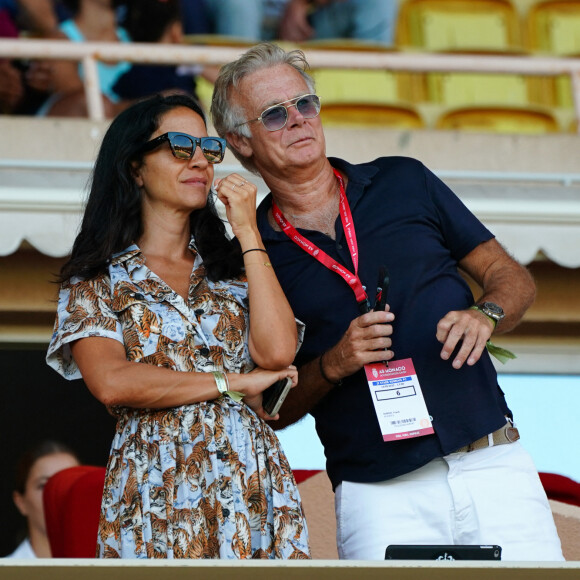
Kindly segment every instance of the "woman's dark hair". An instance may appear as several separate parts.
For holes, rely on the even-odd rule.
[[[21,494],[25,494],[27,480],[34,465],[37,461],[43,457],[59,453],[65,453],[74,457],[79,460],[77,454],[67,445],[58,441],[52,440],[43,440],[27,450],[19,459],[15,469],[14,490]]]
[[[174,23],[181,20],[179,0],[132,0],[128,3],[126,15],[123,21],[123,26],[128,32],[132,40],[136,42],[149,42],[154,43],[159,41],[169,26]]]
[[[167,96],[159,95],[140,101],[123,111],[113,120],[104,137],[93,170],[89,194],[80,230],[75,240],[70,258],[62,267],[58,281],[63,282],[74,276],[89,279],[106,272],[111,256],[134,243],[142,235],[141,206],[141,193],[133,177],[133,167],[142,163],[143,155],[140,150],[159,126],[164,115],[177,107],[187,107],[200,116],[206,124],[205,117],[199,105],[192,97],[182,94],[173,94]],[[195,239],[196,247],[203,259],[207,277],[214,281],[235,277],[241,273],[243,264],[238,240],[228,240],[224,222],[218,217],[214,202],[214,196],[210,194],[206,206],[191,213],[190,220],[191,232]]]

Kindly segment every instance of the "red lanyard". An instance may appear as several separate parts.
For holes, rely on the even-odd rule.
[[[345,192],[343,179],[336,169],[332,169],[339,183],[340,195],[339,207],[341,220],[346,237],[355,272],[351,272],[299,233],[288,221],[274,202],[272,204],[272,213],[275,220],[282,230],[291,240],[330,270],[334,271],[346,281],[352,289],[361,310],[368,311],[368,301],[366,292],[358,276],[358,246],[350,207]]]

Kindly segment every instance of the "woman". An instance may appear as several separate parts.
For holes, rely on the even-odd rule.
[[[13,495],[13,500],[18,510],[27,521],[27,537],[8,558],[51,558],[51,551],[45,523],[43,500],[43,490],[46,483],[51,476],[62,470],[79,465],[79,461],[75,453],[67,446],[57,441],[47,440],[41,442],[26,452],[20,459],[16,467],[15,488]]]
[[[298,373],[291,365],[297,344],[296,323],[267,258],[255,221],[256,187],[234,173],[216,183],[217,196],[224,204],[236,240],[227,240],[223,222],[217,217],[210,193],[214,164],[222,161],[226,141],[208,137],[202,111],[193,99],[185,95],[157,96],[129,107],[111,123],[98,154],[83,222],[69,261],[63,267],[56,325],[47,361],[67,378],[83,378],[89,390],[119,418],[111,451],[103,499],[98,544],[99,557],[148,558],[309,558],[307,534],[296,484],[274,432],[263,420],[262,391],[275,381],[289,376],[295,385]]]
[[[72,17],[62,22],[59,27],[61,33],[72,42],[118,42],[127,43],[132,40],[126,30],[118,25],[117,10],[123,4],[123,0],[62,0]],[[83,82],[84,74],[83,65],[74,61],[53,61],[52,66],[52,83],[53,95],[46,101],[37,114],[41,116],[87,116],[88,113]],[[109,62],[97,61],[97,68],[105,115],[111,119],[122,106],[121,98],[113,88],[117,80],[132,66],[127,62]]]

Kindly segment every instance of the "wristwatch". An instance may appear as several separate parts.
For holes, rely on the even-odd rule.
[[[498,305],[492,302],[485,301],[481,303],[474,305],[473,309],[474,308],[478,310],[493,320],[495,325],[502,320],[505,316],[503,309]]]

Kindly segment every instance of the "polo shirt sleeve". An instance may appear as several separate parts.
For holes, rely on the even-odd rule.
[[[426,188],[441,228],[441,232],[445,239],[446,244],[456,261],[460,261],[480,244],[495,237],[466,206],[456,194],[440,179],[424,166]]]
[[[89,337],[102,337],[111,338],[123,343],[123,337],[121,325],[111,307],[111,293],[109,279],[102,277],[90,280],[73,280],[62,285],[59,294],[56,319],[54,328],[46,359],[48,365],[54,369],[65,378],[70,380],[82,378],[80,371],[71,355],[70,344],[79,339]]]

